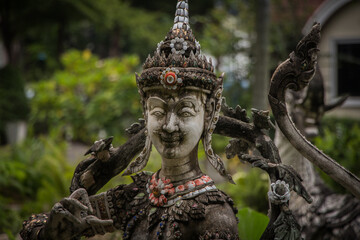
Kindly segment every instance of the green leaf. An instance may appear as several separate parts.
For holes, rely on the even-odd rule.
[[[269,221],[269,218],[265,215],[249,208],[243,208],[241,209],[240,209],[237,215],[239,222],[238,226],[240,239],[253,240],[259,240],[266,227]]]

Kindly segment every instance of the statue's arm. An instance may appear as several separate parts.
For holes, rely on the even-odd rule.
[[[119,147],[110,149],[110,158],[105,161],[102,161],[94,156],[93,155],[79,163],[75,170],[71,184],[70,189],[70,193],[80,188],[85,188],[89,195],[92,195],[99,191],[106,183],[125,169],[131,161],[143,148],[145,144],[145,130],[141,124],[138,130],[132,133],[128,141]]]
[[[103,193],[89,197],[84,189],[79,189],[68,197],[55,204],[50,213],[44,213],[33,215],[23,223],[23,228],[20,233],[21,237],[25,240],[42,239],[78,239],[82,236],[90,237],[99,234],[104,234],[115,230],[114,221],[118,222],[122,220],[120,214],[116,219],[114,214],[120,212],[119,208],[123,207],[118,204],[117,206],[113,205],[113,200],[115,193],[117,194],[124,188],[124,184]]]
[[[23,240],[41,239],[40,234],[49,218],[50,213],[41,213],[43,214],[32,215],[29,219],[24,221],[23,223],[23,227],[20,233],[21,236]]]

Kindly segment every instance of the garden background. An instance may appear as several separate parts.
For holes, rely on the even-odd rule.
[[[141,72],[141,65],[147,55],[155,50],[158,42],[162,41],[172,24],[176,1],[116,0],[32,0],[0,0],[0,192],[0,239],[17,239],[23,221],[33,213],[48,212],[57,200],[69,195],[70,182],[75,166],[85,157],[81,156],[96,139],[114,136],[113,146],[118,146],[127,140],[124,129],[142,117],[140,99],[137,92],[134,72]],[[254,96],[262,84],[266,85],[277,64],[288,57],[302,35],[301,30],[307,20],[322,1],[292,0],[199,0],[190,2],[190,25],[206,56],[213,58],[217,73],[225,72],[224,93],[228,105],[233,107],[238,104],[249,110],[255,106],[266,109],[266,93],[261,100]],[[218,186],[233,197],[239,211],[239,231],[242,239],[258,239],[266,226],[268,178],[266,174],[241,162],[236,157],[225,162],[237,185],[219,182]],[[314,140],[317,146],[359,176],[360,166],[357,162],[360,157],[360,132],[359,121],[345,118],[324,118],[321,135]],[[14,122],[26,123],[26,138],[14,144],[6,134],[6,125]],[[257,61],[260,44],[264,44],[269,60],[265,67],[265,83],[255,79],[260,68]],[[228,142],[225,137],[214,136],[214,150],[225,158],[224,149]],[[154,150],[146,170],[155,171],[161,166],[159,157]],[[129,183],[131,178],[118,176],[106,185],[101,192],[122,183]],[[199,157],[203,171],[214,174],[204,160],[204,154],[200,148]],[[335,191],[344,192],[342,188],[324,176]],[[110,234],[100,239],[119,239],[119,234]],[[258,40],[261,36],[265,39],[264,43]]]

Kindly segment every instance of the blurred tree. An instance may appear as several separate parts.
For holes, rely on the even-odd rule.
[[[316,9],[324,0],[271,0],[270,33],[270,55],[271,53],[270,69],[274,70],[281,60],[282,61],[287,58],[289,53],[294,50],[298,41],[302,36],[302,29],[308,19]]]
[[[155,49],[157,43],[162,40],[166,33],[170,29],[175,9],[175,1],[160,0],[155,2],[144,1],[114,0],[81,0],[77,1],[61,0],[44,1],[40,0],[29,1],[21,0],[0,0],[0,38],[4,44],[9,63],[21,68],[26,74],[26,81],[38,80],[49,76],[59,65],[57,61],[65,49],[73,48],[82,49],[88,48],[101,57],[116,56],[123,54],[139,54],[144,60],[147,54]],[[213,8],[215,1],[198,0],[190,5],[191,15],[205,15]]]
[[[251,53],[251,47],[253,14],[249,13],[254,5],[245,1],[224,0],[222,1],[217,1],[214,7],[207,15],[197,16],[193,17],[194,21],[195,32],[200,33],[198,39],[201,44],[203,52],[204,52],[212,57],[218,71],[225,72],[224,89],[224,96],[226,96],[228,104],[232,106],[239,104],[246,107],[250,107],[249,81],[250,75],[249,69],[250,65],[250,61],[249,57]]]
[[[31,86],[34,92],[34,96],[31,102],[31,115],[30,122],[33,127],[33,132],[36,136],[40,133],[50,133],[53,137],[63,139],[80,141],[90,144],[96,139],[111,134],[119,137],[124,136],[123,130],[141,116],[141,106],[139,101],[135,79],[133,72],[140,61],[136,56],[125,56],[121,59],[113,58],[101,60],[88,50],[82,52],[77,50],[71,50],[62,55],[61,59],[64,69],[56,72],[50,79],[34,83]]]
[[[41,28],[44,32],[36,38],[40,39],[43,38],[56,27],[57,32],[56,34],[57,40],[55,44],[57,47],[57,54],[58,56],[63,52],[64,46],[65,29],[67,25],[82,19],[94,19],[99,18],[102,16],[97,12],[96,1],[92,0],[88,1],[83,0],[77,1],[60,0],[48,1],[35,0],[30,2],[23,0],[14,0],[10,1],[4,0],[0,0],[0,9],[1,23],[0,21],[1,34],[5,47],[6,52],[10,64],[19,64],[21,56],[22,45],[26,44],[27,37],[31,35],[31,31]]]
[[[254,67],[255,71],[252,95],[252,107],[259,109],[268,109],[268,104],[267,97],[269,86],[269,63],[268,65],[269,57],[269,22],[270,0],[256,0],[256,26],[255,59],[255,63]]]

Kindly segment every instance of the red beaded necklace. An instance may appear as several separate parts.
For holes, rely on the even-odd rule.
[[[161,178],[157,178],[158,173],[154,173],[149,181],[146,186],[149,194],[149,199],[152,204],[156,206],[172,205],[174,203],[178,200],[184,198],[188,198],[193,197],[207,191],[212,190],[217,188],[213,184],[213,180],[209,176],[205,175],[192,180],[187,181],[183,184],[180,184],[176,186],[172,183],[170,179]]]

